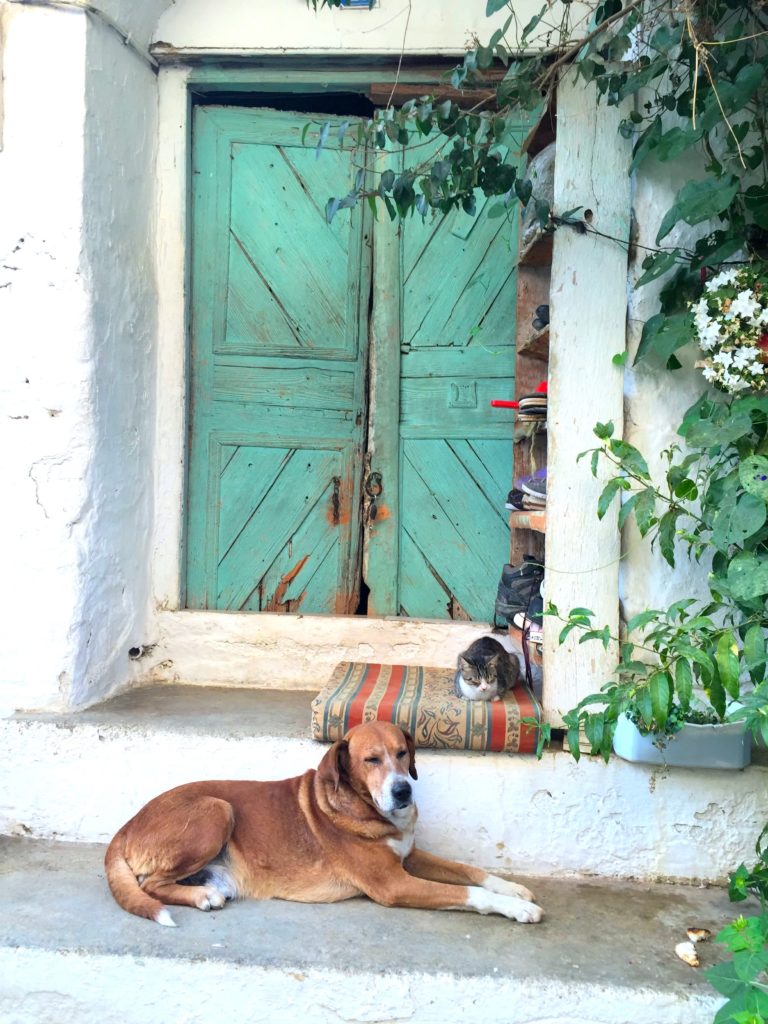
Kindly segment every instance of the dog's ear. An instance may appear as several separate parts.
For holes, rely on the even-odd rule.
[[[332,781],[334,786],[334,791],[338,790],[340,782],[348,780],[349,754],[348,742],[343,739],[332,744],[322,759],[317,769],[319,775]]]
[[[410,733],[405,730],[402,730],[406,743],[409,755],[409,774],[415,781],[418,777],[415,765],[415,743]]]

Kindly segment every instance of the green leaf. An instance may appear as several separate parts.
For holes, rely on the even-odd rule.
[[[674,545],[676,533],[676,524],[679,513],[677,510],[670,510],[663,515],[659,521],[659,526],[658,533],[660,549],[663,556],[670,566],[674,568],[675,564]]]
[[[637,493],[628,497],[622,501],[619,511],[618,526],[620,530],[624,527],[626,520],[633,511],[641,494]]]
[[[627,621],[626,628],[628,633],[632,633],[637,629],[641,629],[650,623],[657,620],[661,613],[657,610],[651,609],[639,613],[633,616]]]
[[[598,502],[597,514],[598,518],[602,520],[606,514],[615,495],[621,491],[625,482],[622,478],[614,478],[608,482],[600,495]]]
[[[609,421],[605,424],[598,422],[593,430],[596,436],[602,440],[609,438],[612,436],[614,429],[614,425],[612,421]]]
[[[578,724],[574,725],[569,725],[567,731],[567,739],[569,750],[575,761],[579,761],[581,756],[580,745],[580,729]]]
[[[677,221],[681,219],[692,226],[709,219],[723,212],[731,204],[739,189],[739,181],[733,174],[722,178],[707,178],[701,181],[688,182],[677,194],[674,206],[665,216],[656,239],[657,244],[667,235]]]
[[[763,676],[768,657],[765,634],[762,627],[758,625],[752,625],[745,634],[743,651],[745,662],[753,682],[759,682]]]
[[[704,972],[705,976],[716,991],[729,998],[737,994],[743,988],[743,983],[737,978],[732,960],[718,964],[708,969]]]
[[[634,513],[636,522],[641,536],[645,536],[654,524],[655,520],[655,511],[656,497],[653,488],[647,488],[639,493],[634,504]]]
[[[675,643],[675,654],[685,657],[698,664],[703,684],[708,685],[714,674],[714,669],[712,661],[708,654],[699,648],[683,643]]]
[[[688,148],[700,141],[704,133],[702,129],[673,127],[660,138],[654,150],[655,157],[661,161],[673,159]]]
[[[678,313],[670,315],[659,313],[651,317],[645,323],[635,359],[635,364],[652,353],[666,363],[672,353],[692,340],[694,335],[693,328],[693,320],[690,313]]]
[[[575,622],[569,622],[564,626],[559,635],[558,640],[558,644],[562,645],[568,636],[572,631],[579,624]]]
[[[621,460],[622,466],[626,471],[631,473],[644,479],[650,479],[650,475],[647,462],[637,448],[625,441],[617,439],[612,439],[609,444],[610,451],[614,454]]]
[[[640,136],[634,147],[633,154],[633,159],[630,168],[630,173],[635,171],[649,154],[658,144],[662,136],[662,124],[660,118],[656,118]]]
[[[648,688],[650,695],[654,718],[659,731],[663,731],[668,716],[671,698],[672,688],[671,680],[668,673],[660,671],[652,674],[648,681]]]
[[[679,704],[684,710],[689,707],[692,695],[693,679],[692,669],[689,662],[683,658],[679,658],[675,664],[675,690]]]
[[[643,263],[644,273],[636,282],[636,287],[641,287],[661,276],[678,263],[680,252],[676,249],[670,252],[658,252],[648,257]]]
[[[768,559],[759,559],[754,553],[747,551],[739,551],[729,563],[726,576],[727,582],[733,595],[737,600],[746,601],[751,601],[757,598],[764,598],[768,593]]]
[[[646,728],[651,729],[653,724],[653,719],[654,713],[652,697],[648,685],[644,685],[637,692],[635,700],[638,711]]]
[[[762,499],[750,493],[744,493],[739,499],[733,511],[730,524],[730,529],[727,536],[730,543],[742,544],[748,538],[757,533],[765,523],[768,513],[765,503]]]
[[[485,16],[489,17],[506,6],[507,6],[508,0],[487,0]]]
[[[721,681],[727,693],[734,699],[739,697],[739,662],[738,647],[732,632],[722,634],[718,642],[715,655]]]
[[[584,729],[587,740],[590,744],[592,754],[599,753],[602,745],[605,722],[603,713],[594,713],[586,716],[584,720]]]
[[[748,493],[768,502],[768,458],[760,455],[753,455],[744,459],[739,466],[739,479],[741,484]]]

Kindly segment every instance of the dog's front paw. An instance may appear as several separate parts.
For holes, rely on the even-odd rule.
[[[203,911],[208,911],[222,908],[226,902],[226,897],[213,886],[204,888],[197,902],[197,908]]]
[[[488,875],[483,883],[483,887],[489,891],[504,895],[518,897],[531,903],[535,902],[535,897],[533,893],[524,886],[501,878],[493,875]]]
[[[523,899],[516,895],[496,893],[484,888],[469,888],[468,907],[482,914],[496,913],[522,923],[537,923],[543,916],[543,910],[533,902]]]
[[[544,914],[543,909],[534,903],[523,900],[518,901],[519,906],[509,916],[521,923],[538,923],[542,918]]]

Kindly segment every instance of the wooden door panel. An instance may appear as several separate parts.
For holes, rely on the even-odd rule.
[[[448,440],[404,439],[402,450],[401,528],[415,545],[428,571],[421,584],[401,589],[401,608],[406,615],[433,615],[435,582],[442,591],[443,617],[491,619],[500,567],[505,562],[509,541],[509,529],[502,499],[499,504],[499,486],[487,487],[486,469],[470,444]],[[485,457],[492,459],[494,477],[511,473],[511,445],[502,441],[486,444]]]
[[[319,158],[301,143],[303,117],[255,109],[201,107],[194,112],[191,387],[187,530],[187,606],[252,611],[349,612],[358,605],[360,532],[359,522],[367,347],[358,343],[366,322],[370,265],[366,210],[347,211],[328,228],[322,206],[331,181],[345,180],[362,155],[331,143]]]
[[[329,176],[342,183],[348,174],[349,155],[331,149],[318,160],[312,150],[285,146],[261,146],[238,144],[233,147],[231,228],[232,249],[242,251],[246,261],[233,264],[240,272],[233,285],[239,295],[256,281],[261,286],[252,301],[257,311],[264,305],[273,313],[273,322],[282,319],[282,327],[265,339],[253,340],[253,350],[264,354],[305,349],[316,355],[349,355],[356,335],[348,330],[348,309],[349,289],[349,251],[350,217],[337,217],[329,227],[322,209]]]
[[[385,486],[397,466],[397,541],[386,538],[397,555],[397,581],[384,561],[368,558],[377,571],[367,580],[376,611],[422,617],[491,619],[499,576],[509,552],[509,525],[504,503],[512,482],[512,412],[490,407],[491,399],[514,396],[514,366],[517,218],[488,216],[501,201],[478,198],[478,213],[474,219],[457,210],[442,218],[410,219],[401,225],[397,258],[400,299],[399,352],[395,353],[388,330],[378,331],[386,344],[373,385],[399,367],[397,441],[380,429],[381,451],[375,453],[374,470],[381,464]],[[521,125],[507,151],[513,161],[526,128]],[[376,224],[377,239],[387,228]]]

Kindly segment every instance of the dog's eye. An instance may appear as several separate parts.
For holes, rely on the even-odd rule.
[[[380,764],[381,762],[379,757],[375,756],[371,756],[364,759],[366,763],[373,764]]]
[[[398,751],[396,755],[397,759],[401,759],[405,757],[407,754],[407,750],[403,749],[403,750]]]

